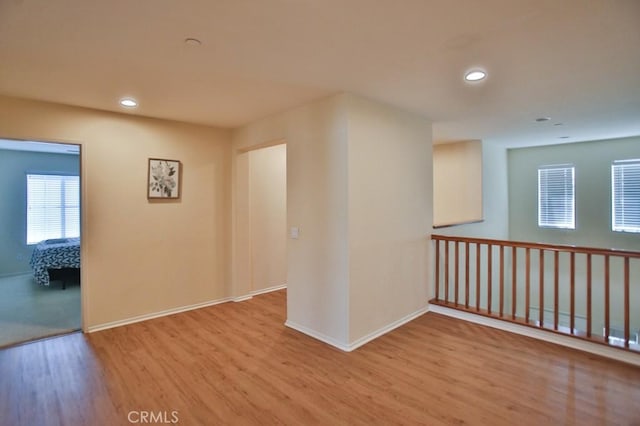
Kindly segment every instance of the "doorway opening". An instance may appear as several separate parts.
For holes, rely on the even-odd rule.
[[[80,145],[0,139],[0,292],[0,348],[33,340],[81,330],[80,256],[81,210]]]
[[[286,144],[282,144],[249,151],[249,202],[251,261],[251,293],[256,294],[285,287],[287,279],[287,213],[286,190]]]
[[[235,301],[242,301],[255,295],[285,288],[287,284],[287,196],[286,143],[282,140],[238,152],[236,159],[235,186],[234,264],[235,272],[233,296]]]

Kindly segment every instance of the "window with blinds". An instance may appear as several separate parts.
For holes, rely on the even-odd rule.
[[[612,164],[612,227],[613,231],[626,232],[640,232],[640,159],[616,161]]]
[[[575,168],[571,165],[556,165],[552,166],[546,166],[538,168],[538,226],[548,228],[575,229]]]
[[[80,209],[79,176],[27,174],[27,244],[34,244],[47,239],[80,237]]]

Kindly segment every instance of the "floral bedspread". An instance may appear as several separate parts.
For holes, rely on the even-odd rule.
[[[34,271],[34,279],[41,285],[49,285],[49,278],[48,269],[75,268],[80,268],[80,238],[65,238],[67,239],[47,240],[43,241],[37,244],[32,254],[30,264]]]

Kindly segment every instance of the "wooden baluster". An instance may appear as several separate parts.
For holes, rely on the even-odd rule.
[[[592,320],[592,256],[590,252],[587,255],[586,269],[587,267],[587,298],[586,302],[587,304],[586,309],[587,319],[586,317],[587,325],[587,337],[591,338]]]
[[[629,348],[630,330],[630,320],[629,316],[630,304],[630,272],[629,267],[630,261],[629,257],[625,256],[624,259],[624,330],[625,348]]]
[[[516,308],[517,302],[516,291],[517,287],[516,283],[517,279],[517,249],[515,245],[512,248],[512,319],[515,320],[516,316]]]
[[[559,251],[555,251],[554,254],[554,330],[558,330],[559,316]]]
[[[570,332],[573,336],[575,327],[575,252],[571,252],[570,255]]]
[[[459,296],[459,241],[455,241],[455,263],[454,284],[455,294],[454,299],[455,305],[458,306]]]
[[[487,244],[488,252],[488,266],[487,289],[488,298],[487,302],[487,310],[488,314],[491,314],[492,296],[492,244]]]
[[[605,321],[604,340],[607,344],[609,342],[610,326],[609,298],[610,282],[610,256],[605,254],[604,259],[605,290],[604,305],[605,303],[604,310]]]
[[[530,320],[530,273],[531,267],[530,252],[530,248],[527,247],[525,251],[525,311],[525,322],[528,324]]]
[[[503,317],[504,305],[504,246],[500,244],[500,252],[499,250],[500,258],[500,282],[499,303],[499,313],[500,317]]]
[[[612,299],[611,256],[622,257],[624,265],[623,311],[624,319],[624,345],[618,345],[627,349],[631,349],[631,272],[630,268],[632,259],[640,259],[640,253],[631,251],[580,247],[535,243],[518,243],[507,241],[478,238],[454,238],[435,235],[431,237],[435,242],[435,300],[445,305],[450,304],[461,309],[473,310],[471,298],[471,278],[470,269],[471,247],[475,245],[476,255],[475,311],[485,315],[493,316],[512,321],[519,321],[518,313],[520,308],[520,302],[524,304],[524,320],[530,325],[562,332],[574,336],[582,333],[583,326],[577,315],[580,308],[576,306],[577,292],[584,291],[576,275],[576,257],[586,255],[586,337],[599,339],[601,335],[605,343],[609,344],[612,327]],[[604,306],[603,335],[598,332],[594,335],[593,328],[598,329],[600,323],[594,323],[593,308],[594,291],[593,286],[593,255],[604,257]],[[563,288],[563,295],[569,290],[569,332],[565,331],[560,322],[561,305],[560,300],[560,285],[566,285],[560,277],[560,269],[566,266],[561,258],[560,253],[569,253],[569,289]],[[547,251],[553,251],[553,309],[553,321],[546,321],[545,301],[545,259]],[[535,297],[532,293],[531,271],[532,265],[531,252],[538,249],[539,259],[539,313],[537,317],[531,318],[532,303],[535,304]],[[496,279],[499,308],[493,303],[493,284],[495,271],[493,266],[494,246],[499,246],[499,275]],[[505,248],[511,247],[512,264],[511,273],[511,300],[505,300],[507,290],[505,280],[509,278],[509,271],[505,271]],[[525,263],[523,296],[518,288],[518,252],[519,248],[524,249]],[[482,245],[486,245],[487,259],[485,280],[486,290],[482,289]],[[462,295],[461,268],[460,262],[464,262],[464,295]],[[454,284],[449,282],[451,266],[455,268]],[[482,308],[482,292],[487,299],[486,308]],[[505,305],[511,301],[511,312],[505,313]],[[455,257],[450,254],[450,246],[455,247]],[[618,305],[614,305],[616,319],[619,314]],[[462,243],[464,243],[464,259],[461,258]],[[619,301],[617,292],[613,301]],[[519,296],[524,297],[524,301],[519,301]],[[444,250],[439,242],[445,243]],[[454,297],[450,291],[456,292]],[[595,317],[598,322],[601,317]],[[464,297],[464,303],[460,300]]]
[[[543,328],[544,324],[544,250],[540,248],[539,253],[539,327]]]
[[[469,307],[469,285],[470,283],[469,278],[470,270],[469,263],[470,259],[469,252],[470,246],[468,241],[466,242],[465,243],[465,308],[468,309]]]
[[[444,276],[444,294],[445,292],[444,298],[445,302],[449,302],[449,242],[450,241],[446,240],[444,241],[445,247],[445,260],[444,269],[445,267]]]
[[[477,243],[476,246],[476,304],[476,311],[480,311],[481,285],[481,248],[482,248],[481,244]]]
[[[440,249],[439,244],[440,240],[435,239],[435,297],[436,301],[440,300],[439,296],[440,280]]]

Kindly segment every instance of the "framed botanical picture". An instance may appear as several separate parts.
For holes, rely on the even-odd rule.
[[[150,158],[148,164],[148,176],[147,195],[148,199],[176,199],[180,197],[180,189],[181,165],[180,161],[172,160]]]

